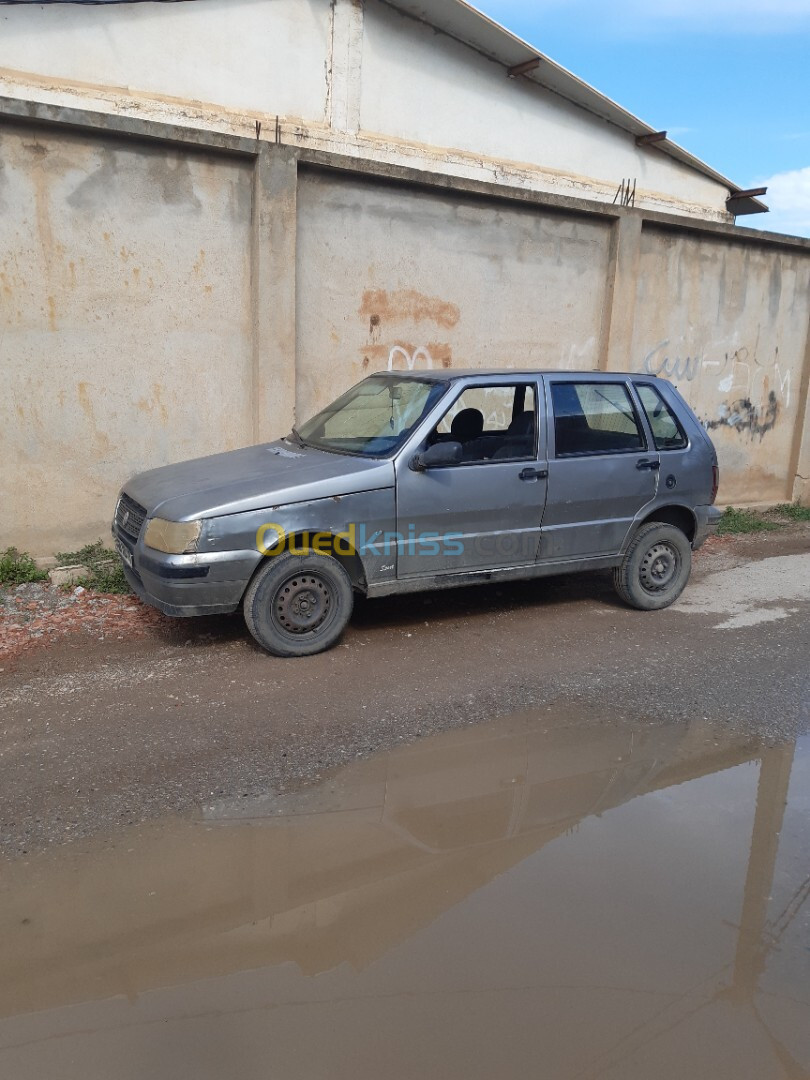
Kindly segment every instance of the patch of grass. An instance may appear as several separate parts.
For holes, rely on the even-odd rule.
[[[769,520],[760,513],[753,510],[737,509],[733,507],[727,507],[718,526],[718,535],[731,535],[772,531],[777,530],[781,527],[778,523]]]
[[[30,555],[13,547],[9,547],[0,553],[0,586],[7,586],[46,580],[48,576],[47,572],[39,569]]]
[[[798,503],[790,504],[786,503],[775,506],[768,512],[776,516],[797,522],[810,522],[810,507],[803,506]]]
[[[113,550],[104,547],[104,543],[100,540],[74,552],[60,552],[55,556],[61,565],[82,565],[88,569],[88,574],[77,583],[88,589],[108,593],[125,594],[131,592],[123,571],[120,558]]]

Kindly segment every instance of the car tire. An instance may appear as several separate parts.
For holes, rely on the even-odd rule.
[[[269,557],[251,581],[243,600],[243,611],[246,624],[252,636],[268,652],[281,657],[309,656],[330,648],[338,640],[351,616],[353,605],[353,592],[350,579],[342,565],[333,557],[310,551],[300,555],[288,553]]]
[[[690,542],[684,533],[675,526],[659,522],[650,522],[640,527],[630,543],[621,565],[613,570],[613,582],[617,593],[627,604],[640,610],[659,610],[672,604],[682,593],[690,577],[692,551]]]

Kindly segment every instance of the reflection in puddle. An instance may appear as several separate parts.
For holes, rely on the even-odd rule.
[[[807,1077],[810,1062],[810,743],[772,747],[718,733],[706,724],[635,727],[594,721],[561,728],[550,714],[526,714],[424,741],[346,768],[317,787],[291,795],[206,807],[199,819],[137,829],[0,865],[0,1076],[16,1080],[329,1078],[566,1078],[761,1080]]]

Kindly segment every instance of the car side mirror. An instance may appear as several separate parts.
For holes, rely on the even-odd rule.
[[[462,456],[462,446],[460,442],[452,441],[435,443],[421,453],[414,456],[408,464],[413,471],[423,471],[427,469],[457,464],[461,462]]]

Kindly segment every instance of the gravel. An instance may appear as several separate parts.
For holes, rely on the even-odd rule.
[[[97,593],[78,586],[65,589],[46,583],[27,583],[9,587],[0,587],[0,664],[5,666],[39,646],[46,646],[68,636],[79,635],[101,641],[111,637],[120,640],[141,637],[170,622],[157,611],[144,605],[134,595],[117,595]]]

